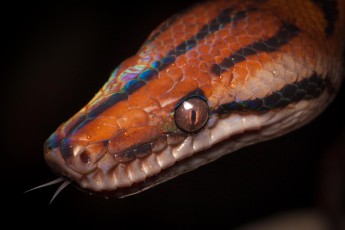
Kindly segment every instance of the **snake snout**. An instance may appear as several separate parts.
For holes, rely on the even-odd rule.
[[[97,162],[103,157],[106,152],[108,144],[106,141],[93,142],[91,143],[87,141],[63,137],[63,135],[60,135],[56,132],[50,136],[44,145],[44,153],[45,159],[49,166],[57,173],[70,178],[73,180],[77,180],[81,175],[86,175],[97,167]]]
[[[86,174],[93,170],[97,167],[97,162],[103,157],[106,152],[107,148],[107,142],[105,141],[97,142],[93,143],[89,143],[85,141],[75,140],[69,138],[65,138],[61,143],[60,147],[61,155],[65,162],[66,166],[82,174]]]

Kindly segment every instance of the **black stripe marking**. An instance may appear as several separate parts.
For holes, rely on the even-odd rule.
[[[284,87],[280,90],[273,93],[263,98],[259,98],[251,100],[241,101],[237,101],[226,104],[220,105],[218,109],[211,111],[211,114],[226,114],[230,113],[234,111],[249,111],[266,112],[270,110],[284,107],[291,103],[298,102],[302,100],[310,100],[319,96],[324,91],[327,86],[327,82],[315,73],[311,77],[307,78],[295,83],[289,84]]]
[[[143,144],[138,144],[120,152],[114,153],[114,156],[116,160],[122,163],[124,163],[132,161],[136,159],[137,158],[141,158],[146,156],[152,153],[151,143],[145,143]]]
[[[208,24],[204,25],[198,33],[192,37],[185,41],[179,44],[175,49],[170,51],[165,58],[163,58],[158,69],[159,72],[171,64],[175,62],[176,58],[192,49],[197,45],[199,41],[212,34],[218,31],[224,27],[228,24],[234,22],[234,23],[240,20],[245,18],[248,11],[255,11],[257,8],[251,8],[245,11],[240,11],[231,16],[233,9],[229,8],[220,12],[220,14]]]
[[[253,8],[246,11],[240,11],[236,13],[232,16],[231,13],[234,10],[230,8],[224,10],[214,19],[208,24],[204,25],[198,33],[192,37],[185,41],[181,43],[173,50],[169,52],[167,56],[174,56],[175,58],[185,53],[195,47],[199,41],[205,38],[205,37],[218,31],[228,24],[232,22],[235,22],[246,17],[246,12],[249,11],[256,10]]]
[[[109,99],[98,106],[91,111],[85,116],[80,118],[72,127],[68,129],[68,135],[70,135],[78,129],[86,124],[91,120],[99,115],[112,106],[120,101],[127,99],[129,95],[133,94],[135,92],[143,86],[159,72],[174,63],[177,57],[187,52],[196,46],[199,40],[203,39],[207,36],[218,31],[226,25],[230,23],[235,22],[246,17],[246,11],[240,11],[231,16],[232,9],[229,8],[221,11],[219,15],[208,24],[204,25],[198,33],[184,42],[180,44],[174,49],[169,52],[166,57],[162,58],[161,62],[155,62],[154,67],[153,67],[142,72],[145,72],[144,76],[139,75],[138,79],[134,79],[126,83],[121,92],[113,94]],[[256,10],[252,8],[247,10],[249,11]]]
[[[71,136],[78,128],[83,126],[94,118],[98,116],[101,112],[99,111],[103,111],[102,112],[109,108],[113,105],[123,100],[125,100],[128,98],[128,94],[120,92],[112,95],[104,102],[99,105],[94,109],[90,111],[87,115],[82,116],[76,121],[74,125],[66,130],[66,132],[67,136]]]
[[[335,24],[338,19],[339,15],[338,7],[337,2],[336,0],[313,0],[313,2],[317,4],[320,7],[327,22],[327,25],[325,29],[325,33],[329,36],[333,34],[335,29]]]
[[[123,93],[119,92],[120,93],[116,93],[110,96],[109,99],[102,103],[96,108],[88,113],[88,117],[90,118],[94,118],[96,117],[102,112],[106,110],[112,106],[120,101],[128,99],[128,95],[127,93]]]
[[[295,25],[283,22],[281,27],[277,34],[266,40],[260,40],[238,50],[233,54],[226,58],[219,64],[214,64],[211,69],[212,73],[216,74],[218,77],[222,73],[228,70],[235,65],[235,64],[246,60],[246,56],[255,55],[261,52],[273,52],[278,50],[281,46],[285,45],[293,38],[299,33],[299,29]]]

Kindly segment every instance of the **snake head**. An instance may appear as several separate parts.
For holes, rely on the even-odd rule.
[[[318,19],[304,20],[294,18],[297,11],[295,2],[281,8],[267,1],[235,1],[210,1],[197,5],[165,22],[152,33],[136,55],[124,61],[112,74],[108,81],[88,104],[50,136],[45,145],[45,159],[55,172],[68,178],[87,190],[103,192],[119,191],[118,196],[125,196],[145,189],[198,167],[242,147],[279,136],[299,127],[312,119],[323,110],[330,101],[341,82],[338,71],[342,53],[335,49],[331,49],[326,36],[320,32],[321,25],[314,27]],[[308,15],[315,18],[320,14]]]
[[[138,97],[134,94],[129,97],[120,97],[118,92],[107,95],[98,95],[85,107],[68,121],[60,126],[48,139],[44,145],[45,159],[55,172],[76,182],[83,188],[94,191],[112,191],[122,188],[130,187],[134,184],[139,184],[173,165],[178,161],[191,156],[193,152],[209,146],[209,142],[201,139],[193,140],[195,135],[207,125],[213,124],[209,121],[210,115],[209,106],[205,96],[199,88],[180,98],[167,97],[163,100],[164,106],[146,92]],[[200,138],[209,138],[202,134]]]

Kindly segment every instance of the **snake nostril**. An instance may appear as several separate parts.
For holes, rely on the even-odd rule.
[[[91,162],[91,158],[89,154],[85,151],[84,152],[80,154],[80,159],[82,163],[86,164],[90,164]]]
[[[78,140],[70,138],[64,138],[60,145],[59,151],[52,151],[58,153],[60,158],[61,156],[63,159],[63,163],[62,161],[60,167],[65,168],[71,169],[77,172],[82,174],[86,174],[90,172],[96,168],[98,160],[106,153],[107,142],[91,143],[91,144],[87,141],[82,140]]]

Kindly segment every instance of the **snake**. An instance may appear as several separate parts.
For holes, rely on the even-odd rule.
[[[199,2],[165,20],[151,33],[136,54],[125,60],[112,72],[108,80],[89,102],[71,118],[60,125],[44,144],[44,159],[54,173],[61,176],[56,182],[65,181],[63,187],[71,182],[83,190],[120,197],[124,197],[138,193],[218,159],[241,148],[284,135],[310,122],[326,109],[335,97],[342,83],[345,29],[345,0],[215,0]]]

